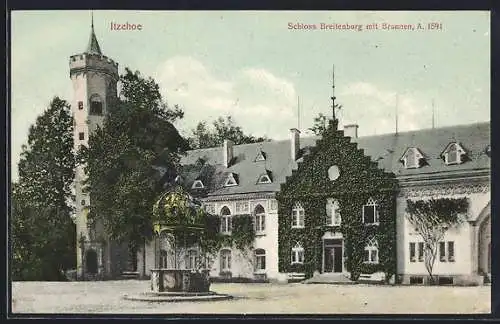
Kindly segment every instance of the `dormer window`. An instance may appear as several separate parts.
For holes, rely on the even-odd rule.
[[[266,155],[263,151],[259,151],[255,159],[255,162],[264,161],[266,160]]]
[[[489,157],[491,157],[491,145],[488,145],[485,150],[486,155]]]
[[[270,171],[266,171],[266,173],[261,174],[258,179],[257,183],[260,184],[267,184],[272,183],[271,174],[271,172]]]
[[[425,158],[423,154],[418,148],[412,147],[413,148],[408,148],[403,155],[400,160],[403,164],[406,169],[417,168],[421,167],[425,162]]]
[[[203,189],[204,187],[204,186],[201,180],[195,180],[192,186],[192,189]]]
[[[466,153],[459,143],[453,142],[448,145],[441,155],[441,156],[446,164],[449,165],[455,164],[459,164],[463,162],[463,157],[464,157]]]
[[[232,173],[230,173],[227,178],[224,184],[225,187],[236,186],[238,185],[237,181],[237,177],[236,174]]]

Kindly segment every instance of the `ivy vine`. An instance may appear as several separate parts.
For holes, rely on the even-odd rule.
[[[351,280],[357,280],[361,273],[385,272],[387,281],[396,271],[396,233],[395,216],[397,181],[394,174],[385,172],[361,150],[337,129],[337,121],[330,121],[328,128],[309,155],[304,156],[303,161],[282,186],[277,196],[278,205],[279,239],[279,272],[303,272],[308,279],[316,271],[322,271],[323,255],[323,246],[322,237],[328,231],[341,232],[344,240],[345,267],[351,274]],[[325,226],[327,198],[333,198],[338,201],[342,219],[341,226]],[[379,225],[365,225],[362,221],[362,211],[369,198],[375,199],[378,205]],[[368,264],[363,262],[364,252],[367,240],[374,236],[378,243],[379,259],[378,264]],[[291,228],[293,206],[296,202],[300,202],[305,211],[305,228]],[[291,248],[298,242],[303,246],[305,255],[303,264],[291,264]],[[328,168],[335,164],[340,170],[340,175],[334,182],[328,178]]]

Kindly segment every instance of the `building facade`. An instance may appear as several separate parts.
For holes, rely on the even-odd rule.
[[[363,137],[357,137],[358,125],[347,125],[338,131],[338,121],[333,119],[323,137],[301,137],[299,129],[291,129],[289,140],[234,145],[226,139],[223,146],[189,151],[181,159],[180,182],[201,201],[208,212],[220,216],[222,234],[235,235],[238,219],[252,219],[255,235],[254,241],[242,250],[229,243],[208,261],[212,278],[222,280],[278,281],[309,278],[319,273],[343,274],[355,280],[364,274],[383,273],[387,279],[393,275],[400,283],[417,284],[428,281],[428,274],[423,261],[423,240],[407,219],[407,201],[447,198],[466,198],[468,205],[465,222],[456,227],[448,229],[439,247],[434,273],[442,283],[465,284],[482,282],[491,273],[490,150],[490,124],[482,123]],[[147,277],[153,268],[172,266],[167,237],[155,238],[130,257],[127,247],[108,240],[101,224],[90,224],[86,217],[91,198],[83,190],[84,170],[79,166],[75,178],[76,213],[74,219],[78,232],[77,255],[78,277],[87,279],[116,278],[129,269]],[[70,57],[70,77],[73,83],[74,97],[71,103],[75,124],[75,149],[88,144],[88,134],[103,122],[104,115],[112,101],[117,98],[118,64],[102,54],[92,26],[89,44],[84,52]],[[192,269],[201,257],[195,248],[184,252],[176,266]]]

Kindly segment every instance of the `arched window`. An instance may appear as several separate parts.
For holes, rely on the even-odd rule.
[[[369,198],[367,202],[363,207],[362,214],[362,220],[364,224],[373,225],[375,225],[379,223],[379,219],[378,206],[377,202],[373,199]]]
[[[254,210],[255,224],[255,230],[257,233],[261,233],[264,232],[265,228],[265,211],[263,207],[260,204],[256,206]]]
[[[254,252],[254,270],[257,272],[262,271],[266,269],[266,253],[264,249],[256,249]]]
[[[329,199],[327,200],[326,209],[326,225],[329,226],[340,226],[341,224],[341,217],[339,205],[338,201],[333,199]]]
[[[368,240],[364,250],[364,262],[367,263],[377,264],[379,262],[378,253],[378,244],[377,240],[373,237],[370,237]]]
[[[296,242],[295,246],[292,247],[291,259],[291,263],[294,264],[302,264],[304,261],[304,249],[300,243],[298,242]]]
[[[220,271],[223,272],[227,272],[231,270],[231,250],[225,249],[220,251]]]
[[[89,114],[92,115],[97,115],[99,116],[103,114],[103,104],[101,99],[99,95],[95,94],[91,96],[90,101],[90,109]]]
[[[185,258],[185,268],[188,269],[197,269],[197,268],[199,264],[199,258],[198,251],[194,250],[195,249],[191,249],[187,251]]]
[[[301,204],[302,203],[296,202],[292,210],[292,228],[303,228],[304,226],[305,211]]]
[[[221,210],[221,214],[220,212],[221,218],[221,232],[224,233],[230,233],[232,230],[232,226],[231,213],[228,207],[226,206],[224,206]]]
[[[459,154],[456,143],[454,143],[450,145],[447,155],[446,159],[447,164],[458,163],[458,158]]]

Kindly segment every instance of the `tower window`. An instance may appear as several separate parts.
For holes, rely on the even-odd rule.
[[[92,101],[90,107],[90,114],[93,115],[102,115],[102,103],[97,101]]]
[[[84,132],[79,132],[79,140],[84,140],[85,138]]]
[[[79,101],[78,104],[78,108],[79,110],[83,110],[83,101]]]
[[[81,200],[81,205],[84,206],[86,205],[86,201],[85,200]]]

